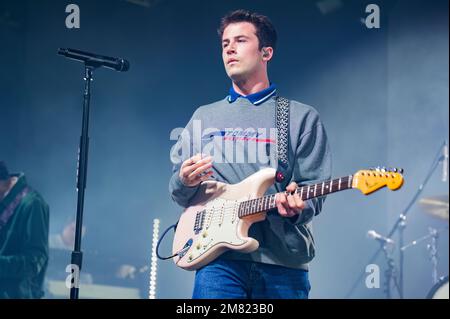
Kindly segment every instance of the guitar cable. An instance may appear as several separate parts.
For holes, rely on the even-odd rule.
[[[162,235],[158,241],[156,249],[156,254],[159,259],[164,260],[170,259],[174,257],[179,255],[179,253],[178,252],[170,256],[166,257],[162,257],[159,253],[159,247],[163,239],[169,230],[173,228],[175,233],[178,223],[178,222],[170,226],[164,231]]]

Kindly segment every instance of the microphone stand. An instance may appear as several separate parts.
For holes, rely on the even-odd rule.
[[[71,264],[77,266],[76,271],[81,272],[83,254],[81,250],[82,227],[85,191],[86,185],[88,159],[89,139],[89,133],[90,97],[91,84],[93,72],[99,65],[89,61],[85,61],[85,74],[84,78],[85,84],[83,99],[83,105],[82,126],[78,158],[77,177],[77,212],[76,219],[75,240],[74,249],[71,256]],[[75,281],[70,290],[70,299],[79,299],[79,277],[80,273],[75,275]]]
[[[430,256],[430,260],[432,264],[432,282],[434,286],[438,281],[438,273],[437,269],[438,263],[438,253],[437,249],[438,231],[435,229],[430,227],[429,230],[431,238],[431,242],[427,247],[428,252],[429,250]]]
[[[391,281],[393,280],[396,287],[398,287],[396,275],[395,270],[395,262],[392,256],[392,252],[389,247],[389,243],[381,243],[381,249],[383,249],[387,263],[387,268],[385,272],[385,289],[386,297],[387,299],[391,299]]]
[[[410,202],[404,210],[399,216],[391,230],[387,236],[390,239],[398,229],[399,233],[398,247],[401,248],[404,244],[404,230],[406,227],[406,217],[410,209],[416,201],[422,192],[425,186],[428,182],[436,168],[442,160],[444,156],[442,153],[442,149],[446,144],[445,140],[440,147],[438,152],[424,180],[420,186]],[[404,251],[400,248],[399,257],[399,279],[398,290],[400,298],[403,299],[404,295],[403,277],[404,261]],[[349,291],[344,298],[349,298],[353,293],[359,283],[365,274],[364,270],[357,279]],[[376,259],[380,253],[384,249],[381,246],[370,259],[368,264],[372,264]]]
[[[70,292],[70,299],[78,299],[79,295],[79,279],[82,263],[83,254],[81,250],[82,227],[85,191],[86,185],[88,160],[89,138],[88,132],[89,128],[90,102],[90,94],[93,71],[101,66],[109,68],[122,72],[127,71],[130,67],[129,62],[123,59],[119,59],[81,51],[72,49],[65,49],[59,48],[58,54],[71,59],[84,62],[85,68],[85,74],[84,78],[85,84],[83,101],[82,129],[81,133],[78,157],[77,178],[77,210],[74,249],[71,256],[71,263],[72,269],[73,281]]]

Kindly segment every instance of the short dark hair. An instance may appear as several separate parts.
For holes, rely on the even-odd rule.
[[[0,180],[5,180],[9,179],[10,176],[7,168],[5,162],[1,161],[0,162]]]
[[[272,47],[275,51],[277,39],[277,34],[275,29],[272,23],[267,16],[262,15],[257,13],[248,11],[248,10],[241,9],[229,13],[222,18],[218,32],[218,34],[221,40],[225,29],[229,24],[243,22],[248,22],[253,24],[256,30],[256,35],[259,41],[259,51],[264,47]]]

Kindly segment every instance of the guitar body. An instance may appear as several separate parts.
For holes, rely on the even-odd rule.
[[[196,196],[192,200],[193,205],[184,210],[179,220],[173,243],[173,253],[179,255],[174,257],[174,261],[177,266],[187,270],[195,270],[209,263],[227,250],[233,250],[246,253],[254,251],[259,247],[258,241],[248,236],[248,230],[253,223],[266,219],[266,211],[242,218],[237,217],[240,203],[247,200],[261,197],[274,182],[275,168],[265,168],[250,176],[239,183],[233,185],[212,181],[206,181],[201,184]]]

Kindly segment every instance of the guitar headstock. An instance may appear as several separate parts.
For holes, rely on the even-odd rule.
[[[372,168],[368,170],[361,170],[353,175],[352,188],[356,188],[360,190],[363,194],[367,195],[385,186],[392,190],[396,190],[400,188],[403,184],[403,169],[399,169],[395,168],[391,169],[376,167],[378,168]]]

